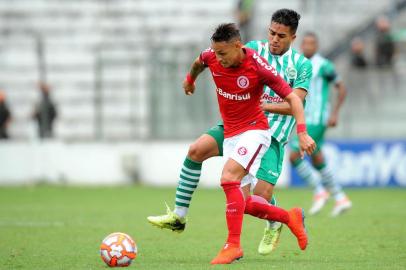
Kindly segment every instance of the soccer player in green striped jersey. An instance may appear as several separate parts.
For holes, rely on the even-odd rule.
[[[311,156],[312,165],[306,160],[301,159],[298,149],[297,137],[292,137],[291,144],[292,151],[290,157],[291,162],[297,171],[300,177],[313,187],[315,191],[314,194],[313,204],[309,211],[310,214],[316,214],[323,208],[331,194],[336,202],[331,215],[336,216],[351,208],[352,204],[335,179],[331,171],[326,164],[325,159],[321,150],[324,140],[325,132],[327,128],[336,126],[339,118],[339,111],[346,95],[346,90],[344,85],[335,70],[333,63],[328,60],[317,53],[318,47],[318,43],[317,36],[311,32],[307,32],[304,37],[301,46],[304,55],[311,60],[313,68],[313,75],[309,92],[306,102],[306,122],[309,134],[317,143],[317,147],[315,152]],[[330,85],[333,84],[338,93],[338,97],[331,112],[329,107]]]
[[[295,39],[300,15],[293,10],[282,9],[276,11],[272,16],[269,32],[268,40],[251,41],[245,45],[255,50],[268,61],[290,85],[298,96],[304,101],[309,87],[312,74],[311,62],[290,46]],[[167,206],[167,215],[148,217],[148,221],[156,226],[179,232],[185,230],[186,218],[194,190],[197,188],[200,177],[202,163],[210,157],[221,156],[224,137],[222,123],[219,123],[197,139],[190,147],[181,171],[175,199],[175,208],[173,212]],[[265,86],[263,97],[264,101],[263,108],[270,122],[272,137],[271,146],[265,155],[268,166],[267,175],[264,179],[273,179],[269,181],[248,179],[242,182],[243,190],[245,195],[250,193],[250,184],[254,184],[253,193],[262,197],[275,205],[276,201],[273,196],[273,189],[281,173],[284,153],[284,148],[295,122],[291,115],[290,106],[276,106],[284,101],[271,89]],[[274,250],[279,239],[282,226],[279,222],[268,221],[265,232],[258,249],[259,253],[265,255]]]
[[[269,35],[268,40],[251,41],[245,45],[256,50],[259,54],[267,60],[293,89],[296,94],[304,101],[309,87],[312,74],[312,69],[311,62],[305,57],[290,47],[295,38],[297,26],[291,24],[300,18],[296,12],[290,10],[282,9],[273,14],[269,29]],[[290,108],[270,87],[264,87],[263,108],[270,124],[272,137],[272,142],[269,150],[265,155],[266,160],[270,165],[268,173],[273,176],[271,182],[262,180],[258,180],[254,188],[254,194],[258,194],[267,199],[271,199],[271,204],[277,204],[273,195],[273,189],[281,173],[285,148],[288,139],[295,124],[295,120],[292,117]],[[263,236],[257,251],[264,256],[274,250],[278,241],[282,227],[281,223],[268,221]]]

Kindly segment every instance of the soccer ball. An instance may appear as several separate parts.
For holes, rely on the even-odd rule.
[[[137,247],[135,243],[132,238],[128,235],[120,232],[116,232],[111,234],[104,238],[100,247],[100,254],[102,259],[108,266],[113,267],[125,267],[130,265],[133,259],[135,259],[137,255]]]

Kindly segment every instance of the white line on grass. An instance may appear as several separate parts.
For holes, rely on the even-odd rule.
[[[62,222],[57,221],[51,222],[43,221],[45,222],[31,221],[0,221],[0,227],[45,227],[61,227],[66,225]]]

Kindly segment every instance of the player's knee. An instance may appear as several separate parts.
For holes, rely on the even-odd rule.
[[[195,143],[194,143],[189,146],[188,155],[188,157],[194,161],[201,162],[202,162],[206,159],[205,152],[206,152],[199,144]]]

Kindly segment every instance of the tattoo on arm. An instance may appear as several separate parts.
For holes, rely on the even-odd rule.
[[[202,63],[201,62],[199,58],[197,58],[193,63],[191,67],[190,72],[189,72],[192,78],[196,79],[201,72],[205,69],[205,65]]]

